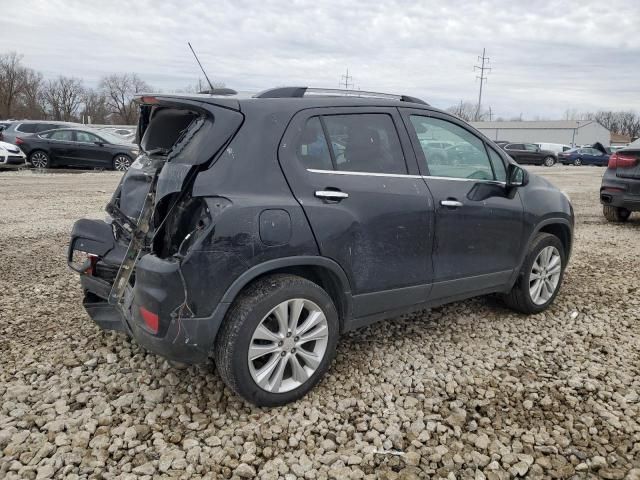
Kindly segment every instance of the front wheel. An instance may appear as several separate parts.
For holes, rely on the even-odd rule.
[[[548,167],[552,167],[556,162],[554,158],[551,156],[547,156],[543,161],[544,166]]]
[[[546,233],[538,233],[531,244],[517,280],[511,291],[504,296],[505,303],[511,308],[522,313],[530,314],[542,312],[553,302],[561,286],[566,262],[564,248],[559,238],[554,235]]]
[[[274,406],[286,404],[302,397],[314,387],[326,372],[335,354],[339,330],[338,314],[331,298],[318,284],[297,276],[278,274],[260,279],[245,289],[234,302],[216,339],[215,358],[217,368],[225,384],[244,399],[258,406]]]
[[[622,223],[627,221],[631,215],[631,211],[621,207],[616,207],[608,205],[603,205],[603,212],[604,216],[609,222],[618,223]]]

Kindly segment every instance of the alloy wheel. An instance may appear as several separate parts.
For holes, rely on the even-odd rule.
[[[562,264],[560,254],[557,248],[553,246],[547,246],[541,250],[533,263],[529,278],[529,291],[532,301],[538,305],[542,305],[548,302],[554,294],[558,286],[562,268]]]
[[[122,155],[118,155],[114,160],[114,169],[118,171],[127,171],[131,164],[131,160],[126,156]]]
[[[313,375],[320,365],[326,353],[329,333],[329,327],[325,314],[319,306],[307,299],[295,298],[280,303],[262,319],[253,333],[248,350],[248,361],[250,373],[255,383],[262,389],[272,393],[281,393],[293,390],[301,386]]]
[[[39,151],[34,153],[31,157],[31,164],[36,168],[46,168],[48,163],[48,156],[43,152],[39,152]]]
[[[545,166],[550,167],[552,167],[555,163],[554,159],[551,157],[547,157],[544,162]]]
[[[574,161],[574,165],[576,166],[580,166],[582,163],[582,162],[580,158],[576,158]]]

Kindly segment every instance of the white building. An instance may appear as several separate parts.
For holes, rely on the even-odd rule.
[[[513,142],[540,143],[555,143],[571,145],[585,145],[599,142],[606,146],[610,145],[610,131],[595,121],[589,120],[569,120],[567,121],[513,121],[471,122],[472,125],[492,140],[501,140]]]

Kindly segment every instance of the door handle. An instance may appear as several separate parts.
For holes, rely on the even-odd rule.
[[[463,203],[459,201],[455,200],[441,200],[440,204],[443,206],[451,208],[455,208],[462,207]]]
[[[319,190],[315,192],[315,197],[330,200],[339,201],[349,197],[348,193],[339,191],[331,190]]]

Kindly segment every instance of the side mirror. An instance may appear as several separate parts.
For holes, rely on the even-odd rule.
[[[95,145],[102,147],[104,146],[104,143],[100,141],[96,141],[95,143],[94,141]]]
[[[507,183],[506,181],[508,187],[517,187],[526,185],[527,181],[527,172],[523,168],[518,165],[510,163],[507,170]]]

